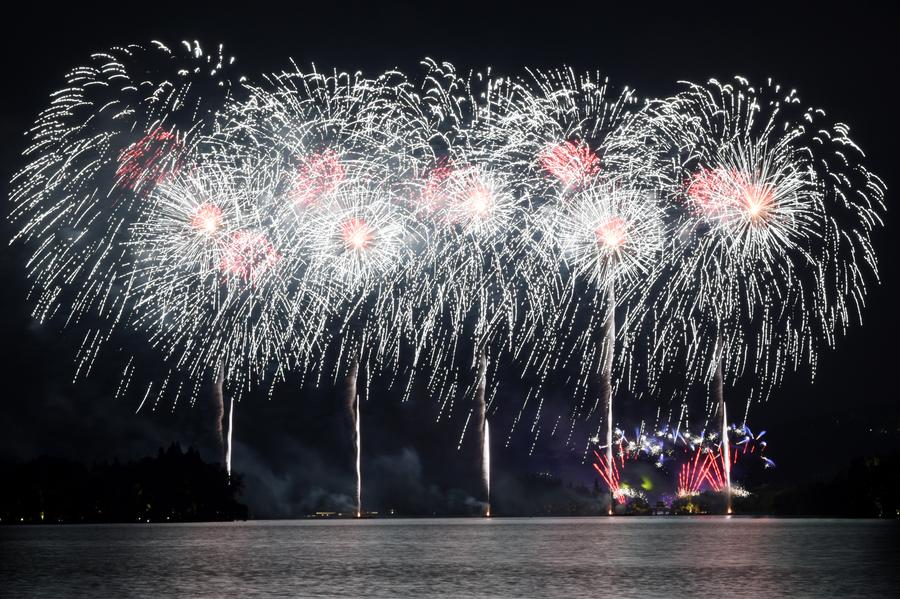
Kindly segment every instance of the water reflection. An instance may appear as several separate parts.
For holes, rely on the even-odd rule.
[[[568,596],[677,597],[702,595],[843,597],[850,596],[892,596],[900,582],[900,523],[868,521],[712,518],[472,519],[253,522],[229,524],[0,527],[0,585],[4,597],[62,597],[78,595],[97,597],[147,596],[214,597],[279,596],[389,597],[400,596],[474,597]]]

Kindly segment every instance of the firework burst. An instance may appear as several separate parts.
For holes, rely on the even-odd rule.
[[[208,116],[220,107],[232,88],[231,60],[221,52],[207,55],[197,44],[170,49],[158,42],[148,48],[132,45],[93,55],[88,63],[68,72],[64,89],[54,94],[49,107],[40,114],[28,134],[30,142],[24,153],[28,164],[12,178],[12,223],[18,230],[13,241],[26,243],[32,250],[28,273],[34,284],[32,295],[35,316],[43,321],[62,311],[66,322],[73,323],[89,312],[116,323],[127,308],[131,282],[122,248],[129,238],[129,224],[136,221],[146,207],[146,195],[157,185],[182,168],[186,151],[210,124]]]
[[[842,125],[828,127],[820,110],[803,108],[795,94],[772,84],[757,88],[740,79],[728,84],[690,85],[686,91],[650,109],[659,127],[659,139],[676,172],[670,198],[678,220],[657,300],[648,302],[650,353],[647,366],[653,372],[686,364],[690,380],[734,379],[748,372],[756,376],[756,396],[766,397],[787,370],[809,363],[814,371],[819,345],[833,343],[835,331],[846,326],[848,315],[864,296],[864,270],[876,273],[870,238],[882,212],[883,184],[860,164],[861,156]],[[851,180],[865,180],[851,191]]]
[[[308,266],[301,248],[283,237],[283,231],[271,223],[266,210],[271,192],[264,181],[248,181],[227,170],[212,165],[198,165],[158,187],[153,194],[153,210],[133,227],[132,251],[135,256],[136,327],[150,331],[152,341],[160,345],[179,367],[196,377],[211,377],[221,368],[244,389],[271,370],[287,367],[294,355],[308,351],[315,331],[321,330],[321,304],[304,284],[302,276]],[[297,335],[297,331],[311,332],[309,336]]]

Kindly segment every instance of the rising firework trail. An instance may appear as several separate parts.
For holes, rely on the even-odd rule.
[[[212,390],[212,398],[214,406],[214,425],[217,456],[221,461],[222,464],[227,464],[227,455],[226,442],[224,437],[223,424],[225,416],[224,407],[224,370],[220,368],[217,373]]]
[[[290,294],[293,285],[289,270],[296,265],[292,250],[266,216],[267,205],[259,200],[267,197],[271,184],[264,178],[252,181],[229,168],[214,164],[208,156],[192,156],[188,169],[156,187],[149,198],[153,205],[132,227],[132,239],[127,248],[132,252],[135,277],[132,326],[149,334],[150,342],[193,380],[213,377],[218,448],[222,465],[230,472],[233,455],[234,413],[239,394],[260,380],[267,371],[279,372],[307,338],[293,333],[289,326],[299,321],[306,326],[296,328],[303,333],[316,329],[316,311],[301,312]],[[227,418],[228,430],[222,434],[222,422]],[[228,383],[228,409],[225,404],[226,379]]]
[[[713,389],[721,425],[721,450],[724,479],[724,484],[726,495],[726,513],[730,515],[732,512],[732,494],[731,471],[730,442],[728,432],[727,408],[724,398],[724,384],[722,378],[721,364],[718,364],[713,380]]]
[[[536,354],[544,362],[563,359],[577,364],[584,388],[597,388],[597,397],[590,411],[600,408],[606,431],[606,464],[613,463],[613,434],[615,427],[613,400],[615,391],[614,374],[617,346],[616,309],[621,306],[627,312],[637,305],[643,291],[643,281],[656,270],[664,244],[665,228],[662,212],[651,193],[635,188],[619,188],[619,182],[608,183],[598,180],[568,198],[558,206],[550,205],[544,208],[552,215],[549,223],[543,226],[542,237],[552,240],[548,259],[558,266],[562,275],[562,296],[554,316],[555,327],[567,331],[564,335],[538,346]],[[610,487],[610,514],[612,513],[614,488]]]
[[[485,350],[481,350],[478,359],[478,368],[476,393],[481,441],[480,454],[481,463],[482,493],[484,504],[483,514],[487,517],[491,516],[490,497],[490,441],[486,402],[487,378],[487,358]]]
[[[372,369],[370,365],[389,351],[396,333],[390,330],[394,309],[392,280],[398,265],[405,262],[407,226],[405,213],[397,208],[384,193],[360,189],[346,188],[337,193],[339,197],[331,208],[315,220],[318,234],[313,244],[315,265],[312,270],[314,276],[324,276],[338,284],[333,300],[342,307],[337,334],[339,360],[347,363],[347,374],[344,381],[347,403],[353,425],[357,483],[357,515],[361,517],[361,439],[359,375],[362,368],[367,381],[371,378]]]
[[[601,400],[605,408],[605,414],[607,427],[606,442],[606,464],[613,464],[613,430],[614,424],[613,411],[612,373],[615,336],[615,305],[614,287],[610,285],[608,291],[607,303],[609,312],[604,325],[604,337],[603,342],[606,349],[602,359],[603,363],[600,374]],[[613,489],[610,487],[610,500],[608,515],[613,515]]]
[[[234,413],[235,407],[234,396],[230,398],[228,418],[228,430],[226,442],[227,442],[226,448],[225,461],[226,471],[230,477],[232,470],[233,440],[234,426]]]
[[[294,361],[300,370],[328,368],[324,357],[334,358],[333,375],[336,381],[343,372],[344,391],[353,426],[357,484],[357,516],[362,514],[361,495],[360,392],[357,381],[361,371],[367,383],[382,364],[397,364],[401,334],[409,324],[399,311],[403,269],[413,262],[408,255],[417,243],[408,208],[395,193],[413,169],[411,151],[427,144],[411,125],[411,116],[400,109],[407,85],[398,73],[374,79],[340,73],[325,76],[314,69],[306,73],[295,70],[267,77],[262,85],[250,86],[250,100],[229,111],[229,133],[221,145],[230,154],[236,144],[251,163],[277,173],[278,186],[271,212],[290,245],[304,247],[294,254],[310,261],[301,270],[305,288],[312,288],[326,310],[322,347],[327,356],[313,355],[310,351],[293,352]]]
[[[358,383],[359,365],[358,361],[354,361],[351,365],[345,381],[346,403],[353,431],[353,443],[355,454],[356,494],[355,493],[356,505],[355,514],[358,519],[362,516],[362,483],[361,460],[361,442],[360,399],[358,391]]]
[[[426,121],[438,141],[432,163],[428,164],[419,186],[418,218],[428,227],[426,252],[416,275],[414,314],[420,315],[416,344],[422,348],[422,364],[430,368],[429,387],[442,404],[439,419],[452,411],[459,388],[458,371],[466,371],[462,391],[474,399],[475,427],[480,459],[483,516],[491,516],[490,477],[491,434],[488,416],[489,396],[496,390],[491,379],[502,354],[515,351],[513,340],[517,319],[517,299],[528,255],[516,259],[521,246],[519,236],[529,196],[525,183],[503,158],[510,131],[500,123],[509,115],[517,88],[486,73],[458,74],[451,65],[428,62],[424,90]]]

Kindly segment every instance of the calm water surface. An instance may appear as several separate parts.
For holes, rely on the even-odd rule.
[[[732,518],[656,518],[540,519],[441,519],[338,521],[283,521],[218,524],[178,524],[17,527],[0,527],[0,596],[7,597],[327,597],[597,597],[787,596],[798,597],[900,597],[900,523],[887,521],[803,520]]]

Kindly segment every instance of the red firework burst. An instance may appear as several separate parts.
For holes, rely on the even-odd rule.
[[[182,143],[176,134],[158,127],[131,145],[120,154],[116,174],[119,185],[135,191],[142,191],[163,182],[166,178],[180,169],[182,165],[181,151]]]
[[[546,148],[539,156],[540,163],[544,169],[559,180],[567,187],[575,185],[580,185],[600,171],[600,159],[588,146],[568,141]]]
[[[703,215],[715,217],[735,211],[754,222],[762,222],[768,219],[776,206],[775,191],[770,185],[757,183],[748,175],[733,169],[714,168],[716,169],[704,169],[694,174],[687,183],[687,195],[694,208]]]
[[[212,203],[202,203],[195,211],[191,218],[190,225],[194,230],[207,235],[213,235],[218,231],[222,223],[222,210],[216,205]]]
[[[489,212],[494,202],[493,195],[486,185],[479,182],[474,182],[460,198],[462,205],[467,213],[473,218],[482,218],[485,214]]]
[[[717,492],[724,490],[726,486],[724,460],[722,451],[704,450],[698,448],[692,458],[681,466],[678,478],[678,495],[689,495],[699,493],[703,485],[707,484],[710,489]]]
[[[346,179],[346,172],[338,154],[331,150],[326,150],[305,158],[300,166],[294,179],[293,186],[290,196],[293,201],[302,206],[308,206],[317,205],[322,197],[335,190]]]
[[[704,214],[713,214],[718,208],[718,199],[722,186],[722,178],[721,169],[704,169],[692,175],[686,185],[687,189],[687,195],[694,208]]]
[[[341,234],[346,250],[364,250],[368,248],[374,239],[374,233],[371,227],[365,220],[358,218],[352,218],[341,224]]]
[[[605,245],[612,249],[618,248],[625,242],[626,236],[626,228],[625,223],[621,218],[615,217],[600,225],[595,231],[597,243]]]
[[[243,230],[233,233],[229,242],[225,245],[220,262],[220,268],[225,274],[238,277],[245,280],[254,280],[267,270],[279,262],[281,257],[264,233]]]
[[[423,185],[421,196],[421,203],[428,213],[434,213],[441,209],[446,201],[445,197],[444,186],[445,182],[450,178],[453,172],[452,166],[445,160],[441,159],[435,167],[429,173]]]
[[[621,492],[621,485],[619,469],[614,458],[609,462],[595,450],[593,451],[597,461],[593,463],[593,467],[601,476],[608,488],[615,498],[618,503],[624,504],[626,500],[624,493]],[[621,464],[624,468],[624,459]]]

